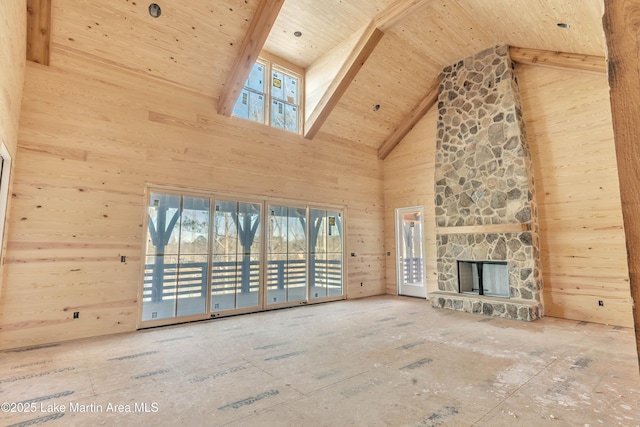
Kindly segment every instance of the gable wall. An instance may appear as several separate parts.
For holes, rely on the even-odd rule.
[[[532,66],[518,65],[516,69],[521,92],[526,130],[529,138],[536,182],[539,217],[545,314],[549,316],[632,327],[632,317],[625,244],[620,204],[607,81],[604,75]],[[425,232],[427,285],[429,293],[437,291],[434,203],[434,170],[437,109],[435,106],[384,161],[385,190],[385,250],[392,254],[387,259],[387,293],[397,293],[395,261],[394,208],[421,205],[425,211]]]
[[[53,48],[51,68],[28,63],[26,76],[11,222],[9,226],[5,290],[0,303],[1,347],[10,348],[134,330],[139,316],[137,297],[140,283],[145,205],[145,185],[152,184],[245,195],[346,206],[346,250],[357,255],[347,258],[347,294],[350,299],[384,293],[382,182],[382,164],[375,151],[323,133],[310,142],[296,135],[239,119],[217,116],[215,98],[130,71],[85,54]],[[72,320],[73,311],[80,311],[80,319]],[[127,263],[120,263],[120,255],[127,255]]]

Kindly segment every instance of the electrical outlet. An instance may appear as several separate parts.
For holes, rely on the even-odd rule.
[[[73,318],[76,319],[80,318],[79,317],[79,312],[74,312],[73,314]]]

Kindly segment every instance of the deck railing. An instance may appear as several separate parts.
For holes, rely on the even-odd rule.
[[[195,262],[188,263],[167,263],[163,265],[161,274],[162,286],[154,285],[154,276],[160,277],[160,273],[154,274],[157,267],[153,263],[145,265],[144,286],[143,297],[144,301],[159,301],[180,298],[197,298],[207,295],[207,263]],[[237,262],[212,262],[212,270],[211,289],[216,295],[239,292],[257,292],[259,287],[260,265],[259,261],[251,261],[247,263]],[[267,286],[269,290],[284,289],[286,284],[290,288],[306,287],[307,279],[307,260],[270,260],[267,264]],[[310,269],[313,273],[311,279],[311,285],[317,287],[342,287],[342,260],[315,260],[310,262]]]
[[[422,258],[405,258],[404,261],[403,276],[404,274],[404,283],[422,283],[423,279],[423,271]]]

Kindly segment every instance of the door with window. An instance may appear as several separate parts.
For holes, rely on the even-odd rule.
[[[267,305],[276,305],[306,300],[308,291],[307,272],[307,223],[306,208],[289,206],[270,205],[268,209],[269,213],[268,251],[267,258]]]
[[[258,307],[260,303],[260,285],[261,221],[262,204],[219,199],[215,201],[215,206],[213,218],[213,234],[211,280],[211,311],[216,312],[253,307]]]
[[[398,294],[408,296],[426,298],[426,284],[424,250],[423,231],[424,209],[421,207],[396,208],[396,250]]]

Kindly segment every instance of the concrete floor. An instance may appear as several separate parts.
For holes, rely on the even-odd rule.
[[[14,402],[13,409],[34,409],[32,413],[0,413],[1,425],[80,425],[333,426],[640,426],[640,378],[632,329],[547,318],[530,323],[484,317],[466,313],[433,309],[425,300],[384,296],[247,315],[0,353],[0,402]]]

